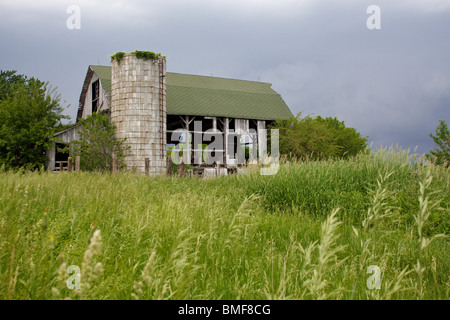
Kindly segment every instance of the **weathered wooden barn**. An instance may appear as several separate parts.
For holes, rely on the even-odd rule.
[[[144,173],[145,167],[144,158],[149,158],[151,174],[161,174],[166,172],[168,146],[179,143],[180,139],[184,141],[185,154],[202,154],[209,151],[200,145],[209,144],[219,135],[224,147],[208,150],[214,154],[215,164],[225,168],[232,168],[238,166],[237,153],[240,143],[252,143],[260,158],[267,151],[267,142],[264,133],[268,124],[278,118],[282,119],[292,116],[291,112],[279,94],[272,89],[269,83],[174,73],[166,72],[166,59],[160,56],[154,59],[137,58],[135,53],[127,53],[119,61],[113,58],[112,67],[89,65],[80,98],[76,125],[56,134],[57,141],[48,152],[48,166],[50,170],[55,170],[55,163],[64,159],[64,155],[57,152],[58,143],[67,144],[78,138],[77,130],[80,118],[85,118],[95,112],[104,112],[110,114],[111,122],[115,124],[118,138],[127,138],[127,143],[130,147],[126,162],[128,168]],[[198,163],[198,159],[185,158],[186,163]],[[181,131],[186,133],[180,137],[172,138]],[[201,135],[202,141],[192,138]],[[246,139],[241,141],[244,134]]]

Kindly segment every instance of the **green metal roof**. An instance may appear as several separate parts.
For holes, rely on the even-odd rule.
[[[110,99],[111,95],[111,67],[109,66],[95,66],[91,65],[90,68],[96,73],[100,80],[103,88],[107,94]]]
[[[209,116],[239,118],[267,120],[284,119],[293,115],[279,94],[272,89],[270,83],[203,76],[174,73],[166,73],[167,99],[167,114]],[[111,95],[111,67],[105,66],[90,66],[100,79],[103,88],[110,98]]]

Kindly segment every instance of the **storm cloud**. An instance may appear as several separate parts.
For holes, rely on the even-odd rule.
[[[66,112],[74,122],[82,85],[89,64],[110,65],[110,55],[118,51],[151,50],[167,56],[167,71],[269,82],[282,96],[294,114],[298,113],[337,117],[369,138],[374,146],[398,144],[404,148],[418,147],[418,153],[428,152],[434,145],[428,133],[434,130],[440,118],[450,123],[450,0],[344,0],[340,1],[286,0],[235,0],[181,1],[177,0],[155,1],[17,1],[0,3],[0,67],[49,81],[70,105]],[[365,24],[370,15],[366,9],[371,5],[378,5],[381,11],[381,30],[369,30]],[[71,30],[65,25],[69,15],[66,11],[71,4],[80,7],[81,29]]]

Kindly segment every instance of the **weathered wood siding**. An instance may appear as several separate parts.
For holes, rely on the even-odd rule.
[[[87,90],[84,103],[84,107],[82,117],[86,119],[87,116],[92,114],[92,83],[100,79],[98,78],[97,74],[93,73],[92,77]],[[101,111],[108,110],[109,110],[110,106],[109,98],[108,97],[105,91],[102,86],[101,82],[99,81],[99,92],[98,111],[103,110]]]
[[[53,137],[57,139],[57,142],[68,144],[74,140],[78,140],[79,139],[79,135],[77,131],[79,129],[79,125],[75,125],[75,126],[60,132],[53,136]],[[47,161],[46,165],[48,169],[52,171],[55,169],[55,165],[56,147],[55,142],[53,142],[52,146],[46,153],[47,157]]]

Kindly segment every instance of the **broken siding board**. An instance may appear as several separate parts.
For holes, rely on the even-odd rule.
[[[100,111],[106,111],[110,109],[109,99],[105,91],[102,86],[101,81],[100,84],[100,95],[99,99],[100,107]]]
[[[235,133],[240,134],[245,134],[249,132],[249,120],[247,119],[234,119],[235,121]]]

